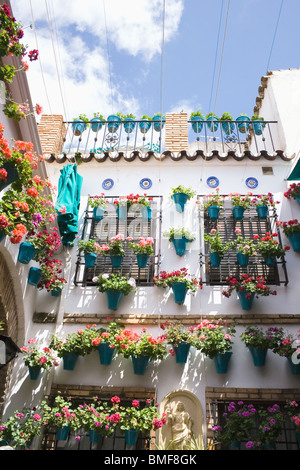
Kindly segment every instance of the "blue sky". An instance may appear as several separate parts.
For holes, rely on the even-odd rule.
[[[189,113],[200,108],[204,115],[212,110],[218,115],[229,111],[235,119],[240,113],[252,114],[262,77],[269,70],[296,68],[300,66],[299,28],[300,0],[169,0],[88,0],[84,1],[75,0],[11,0],[14,15],[25,27],[33,23],[36,28],[26,28],[24,42],[31,48],[39,48],[40,60],[30,64],[28,75],[33,101],[42,105],[45,113],[62,114],[66,120],[71,120],[81,112],[92,118],[94,112],[100,112],[105,117],[115,112],[132,113],[138,118],[145,114],[151,116],[162,109],[163,113],[183,110]],[[163,8],[165,4],[165,26],[163,30]],[[165,40],[162,59],[162,43],[163,31]]]

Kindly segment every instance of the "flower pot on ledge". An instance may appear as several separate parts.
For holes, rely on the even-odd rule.
[[[121,255],[110,255],[110,256],[112,267],[120,267],[122,263],[123,259],[123,256]]]
[[[209,206],[207,209],[208,215],[211,220],[217,220],[219,215],[219,212],[220,210],[218,206]]]
[[[288,235],[288,238],[291,244],[294,251],[299,252],[300,250],[300,231],[298,231],[293,233],[292,233]]]
[[[233,216],[235,219],[236,220],[242,220],[244,216],[244,214],[245,208],[242,206],[234,206],[232,210],[233,210]]]
[[[67,353],[63,355],[63,369],[71,371],[74,370],[78,357],[78,355],[71,351],[72,352]]]
[[[259,219],[266,219],[268,215],[268,206],[264,205],[258,205],[256,208],[256,209],[258,216]]]
[[[102,207],[94,207],[93,210],[93,216],[95,221],[99,221],[103,219],[104,213],[104,208]]]
[[[228,351],[222,354],[221,353],[216,355],[213,359],[215,364],[217,373],[220,374],[227,373],[229,362],[231,358],[232,354],[232,352],[230,351]]]
[[[89,268],[93,267],[95,263],[97,258],[97,254],[93,253],[86,253],[84,256],[85,261],[85,265],[88,269]]]
[[[139,268],[145,268],[147,265],[149,257],[149,255],[144,253],[139,253],[136,255],[137,259],[137,264]]]
[[[244,290],[238,292],[238,296],[242,307],[242,309],[249,310],[253,307],[252,306],[254,298],[254,293],[250,293]]]
[[[180,305],[184,303],[187,292],[186,282],[175,282],[171,285],[174,295],[175,303],[179,304]]]
[[[187,358],[190,350],[191,343],[189,343],[184,341],[182,342],[181,342],[177,345],[173,345],[173,349],[175,353],[176,364],[177,363],[185,363],[187,362]]]
[[[17,258],[18,262],[19,262],[23,264],[28,264],[33,258],[35,254],[35,249],[33,245],[33,244],[26,242],[22,242],[19,247],[18,260]]]
[[[148,364],[149,362],[149,356],[145,355],[136,356],[132,355],[131,357],[133,366],[133,370],[135,375],[144,375]]]
[[[264,366],[268,349],[267,348],[255,347],[249,345],[248,348],[251,354],[253,360],[254,366],[259,367]]]
[[[108,305],[108,308],[112,310],[117,310],[119,306],[119,304],[123,296],[123,292],[122,291],[114,290],[110,290],[110,289],[105,291],[106,296]]]
[[[107,343],[103,342],[98,345],[98,351],[101,365],[110,365],[112,361],[113,356],[115,352],[115,348],[109,347],[111,346],[110,343]]]
[[[209,257],[210,255],[210,259],[211,267],[219,267],[221,261],[221,257],[219,253],[215,252],[210,252]]]
[[[248,266],[249,260],[249,255],[243,254],[242,252],[238,252],[237,255],[238,264],[242,267],[244,267]]]

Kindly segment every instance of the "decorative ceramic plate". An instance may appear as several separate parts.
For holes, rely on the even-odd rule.
[[[253,177],[250,177],[246,179],[246,185],[250,188],[252,189],[257,187],[258,185],[258,181],[257,179]]]
[[[215,188],[219,186],[219,179],[216,177],[212,176],[207,179],[207,185],[212,188]]]
[[[105,179],[102,184],[103,189],[108,190],[112,188],[114,184],[114,181],[111,179]]]
[[[151,179],[147,178],[143,178],[140,182],[140,187],[143,189],[150,189],[152,185],[152,183]]]

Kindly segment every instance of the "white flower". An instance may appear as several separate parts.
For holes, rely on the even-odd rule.
[[[133,287],[136,287],[136,282],[134,278],[131,278],[126,282]]]
[[[109,277],[110,277],[108,273],[105,273],[100,276],[104,279],[109,279]]]
[[[92,282],[95,283],[99,282],[98,281],[98,277],[96,276],[92,278]]]

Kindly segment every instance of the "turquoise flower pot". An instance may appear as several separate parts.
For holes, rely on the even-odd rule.
[[[130,445],[132,446],[136,445],[137,439],[138,439],[139,431],[140,430],[130,429],[125,431],[125,441],[126,445]]]
[[[221,354],[217,354],[213,359],[215,364],[216,370],[218,374],[222,374],[227,373],[228,369],[229,362],[231,358],[232,354],[232,352],[230,351],[225,352],[227,353]]]
[[[294,363],[292,358],[288,357],[288,361],[290,368],[291,373],[294,375],[299,375],[300,373],[300,364]]]
[[[187,241],[189,241],[184,237],[180,238],[173,238],[172,240],[173,246],[174,244],[175,251],[178,256],[182,256],[185,254]]]
[[[215,132],[217,131],[219,124],[219,119],[217,117],[211,116],[208,118],[207,119],[207,125],[210,130],[210,131]]]
[[[238,292],[238,296],[242,307],[242,309],[249,310],[252,308],[253,301],[254,299],[254,293],[251,293],[252,294],[248,297],[246,297],[246,295],[248,296],[249,292],[248,292],[244,290]]]
[[[1,233],[0,231],[0,244],[5,238],[6,234],[5,233]]]
[[[210,259],[211,267],[219,267],[221,260],[221,256],[216,252],[210,252],[209,257],[210,255]]]
[[[100,440],[102,436],[103,435],[99,433],[95,430],[90,429],[89,432],[89,439],[91,443],[99,443]]]
[[[265,123],[261,120],[256,120],[252,121],[252,122],[255,134],[258,135],[262,135],[263,131],[265,127]]]
[[[93,253],[86,253],[85,255],[84,253],[85,265],[88,269],[89,268],[93,267],[95,263],[97,258],[97,254]]]
[[[300,196],[298,195],[294,197],[296,198],[295,199],[298,203],[300,206]]]
[[[271,256],[267,255],[264,259],[265,264],[269,267],[274,267],[276,263],[276,257]]]
[[[98,351],[100,362],[103,365],[110,365],[115,352],[115,348],[111,348],[109,343],[108,343],[103,342],[98,345]]]
[[[218,206],[209,206],[207,209],[208,215],[211,220],[217,220],[219,215],[219,210],[220,210]]]
[[[83,120],[77,119],[79,120],[75,120],[72,124],[72,127],[74,135],[78,136],[82,134],[85,130],[87,126],[85,122]]]
[[[121,123],[121,119],[119,116],[115,115],[109,115],[107,118],[107,127],[109,132],[111,133],[115,133],[119,128]]]
[[[256,208],[256,209],[258,216],[259,219],[266,219],[268,215],[268,206],[264,205],[258,205]]]
[[[37,380],[40,375],[41,371],[41,367],[37,366],[29,366],[29,376],[31,380]]]
[[[188,195],[184,193],[174,193],[172,197],[175,203],[176,208],[177,212],[182,212],[184,211],[184,207],[186,203],[188,200]]]
[[[192,128],[195,133],[200,133],[202,131],[204,120],[204,118],[200,116],[195,116],[190,120],[192,121],[191,126],[192,124]]]
[[[244,254],[240,252],[238,252],[237,255],[238,264],[242,267],[246,267],[248,265],[249,261],[249,255]]]
[[[63,369],[66,370],[70,371],[74,370],[76,363],[78,359],[78,355],[71,351],[72,352],[67,353],[63,355]]]
[[[149,356],[145,355],[136,356],[132,355],[131,357],[133,366],[133,370],[135,375],[144,375],[148,364],[150,359]]]
[[[66,440],[68,438],[69,430],[69,426],[65,426],[62,428],[57,428],[56,431],[56,436],[57,440]]]
[[[175,357],[176,363],[186,363],[187,361],[188,355],[190,350],[191,344],[183,341],[184,342],[181,342],[177,345],[173,345],[173,349],[175,353]]]
[[[99,221],[103,219],[104,213],[104,208],[102,207],[94,207],[93,210],[93,214],[94,220]]]
[[[121,300],[123,296],[123,292],[115,290],[107,290],[106,292],[105,290],[106,298],[107,298],[108,308],[112,310],[117,310],[119,306]]]
[[[120,219],[126,219],[127,215],[127,207],[126,205],[122,205],[117,207],[117,217]]]
[[[251,120],[250,119],[248,116],[239,116],[236,120],[238,123],[238,128],[239,132],[244,133],[246,133],[247,132],[249,128],[249,124]]]
[[[19,251],[17,261],[23,264],[28,264],[33,258],[35,254],[35,250],[36,251],[34,247],[31,243],[26,242],[22,242],[19,247]]]
[[[110,255],[110,256],[112,267],[120,267],[122,263],[123,259],[123,256],[121,255]]]
[[[55,297],[59,297],[61,295],[61,291],[62,289],[58,287],[59,288],[54,289],[56,290],[51,290],[50,292],[51,296]]]
[[[28,274],[28,284],[29,284],[36,287],[39,283],[41,279],[42,275],[42,270],[39,268],[35,267],[31,267]]]
[[[245,208],[241,206],[236,206],[232,208],[233,212],[233,215],[236,220],[242,220],[244,216],[244,214]]]
[[[128,134],[133,132],[134,129],[136,124],[135,120],[131,118],[125,118],[123,122],[125,132]]]
[[[144,119],[139,122],[139,128],[142,134],[143,132],[143,134],[147,133],[151,126],[151,121]]]
[[[137,259],[137,263],[139,268],[145,268],[147,266],[148,258],[149,260],[149,255],[142,253],[136,255]]]
[[[232,122],[228,122],[224,121],[226,122],[221,122],[222,131],[227,135],[231,135],[233,133],[235,126],[236,125]]]
[[[91,130],[95,133],[97,133],[101,129],[103,125],[103,121],[99,118],[94,118],[92,119],[91,120]]]
[[[2,164],[1,169],[5,169],[7,173],[6,181],[0,181],[0,191],[1,191],[7,187],[9,185],[18,179],[19,175],[17,169],[12,165],[8,162],[6,162]]]
[[[179,304],[180,305],[184,303],[187,292],[186,282],[175,282],[171,285],[174,295],[175,303]]]
[[[250,345],[249,344],[248,348],[251,354],[253,361],[253,362],[256,367],[260,367],[265,365],[266,356],[268,351],[268,348],[254,347]]]
[[[154,115],[156,116],[153,116],[152,120],[154,128],[155,131],[160,132],[164,127],[165,123],[165,119],[164,117],[159,115]]]
[[[288,234],[288,238],[291,244],[294,251],[296,252],[300,251],[300,231],[292,233],[289,236]]]

